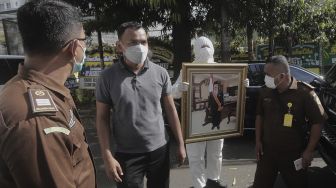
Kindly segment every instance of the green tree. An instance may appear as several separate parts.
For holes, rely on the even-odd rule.
[[[230,41],[236,37],[237,33],[241,34],[240,30],[245,30],[249,55],[249,59],[253,59],[253,44],[252,37],[253,31],[257,31],[260,36],[268,39],[270,50],[270,55],[273,55],[274,42],[278,45],[287,47],[289,54],[291,54],[291,46],[306,41],[328,42],[335,40],[335,5],[336,3],[332,0],[327,0],[323,1],[317,0],[80,0],[68,0],[68,1],[81,8],[85,15],[94,16],[98,19],[88,21],[85,26],[88,33],[95,31],[115,31],[118,26],[125,21],[134,20],[140,22],[146,27],[162,25],[164,30],[172,30],[173,46],[175,58],[176,72],[180,69],[182,62],[191,62],[191,38],[196,31],[201,30],[205,33],[210,33],[217,36],[218,40],[221,45],[221,56],[223,60],[228,60],[230,56]]]
[[[88,21],[85,25],[87,33],[91,33],[93,31],[100,31],[111,32],[115,31],[120,24],[126,21],[134,21],[141,22],[144,27],[146,28],[160,24],[164,26],[163,31],[172,30],[174,55],[174,61],[176,64],[176,69],[179,70],[181,66],[181,62],[191,62],[191,9],[189,1],[185,0],[147,0],[143,1],[139,0],[66,0],[69,2],[81,8],[84,14],[88,16],[96,15],[97,19]]]
[[[86,17],[94,16],[96,19],[91,19],[86,21],[85,26],[86,32],[89,36],[93,31],[97,31],[98,35],[99,50],[101,55],[102,66],[104,66],[103,59],[103,52],[101,38],[101,32],[114,32],[121,23],[128,21],[134,21],[141,22],[145,28],[156,25],[159,23],[163,23],[167,22],[166,16],[167,12],[166,9],[170,6],[176,1],[172,0],[148,0],[144,1],[134,0],[65,0],[68,2],[80,8]]]
[[[336,25],[333,20],[336,18],[335,7],[336,2],[332,0],[327,0],[323,1],[317,0],[279,0],[275,2],[273,9],[269,8],[269,10],[274,12],[268,16],[273,18],[265,22],[260,22],[261,24],[257,25],[257,31],[264,35],[263,31],[266,27],[274,37],[275,43],[280,46],[286,47],[289,57],[291,56],[291,49],[293,45],[305,42],[332,42],[335,38],[335,33],[334,29]],[[268,39],[271,44],[272,38],[270,34]],[[270,48],[270,55],[272,55],[272,48]]]

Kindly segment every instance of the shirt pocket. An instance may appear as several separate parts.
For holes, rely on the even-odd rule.
[[[264,98],[263,101],[263,108],[265,113],[270,112],[274,112],[274,108],[278,107],[277,106],[277,105],[274,100],[273,100],[270,98]]]
[[[83,143],[81,143],[79,139],[76,137],[74,137],[73,140],[73,148],[72,161],[72,165],[75,167],[76,166],[84,159],[83,150],[85,150],[84,147]]]

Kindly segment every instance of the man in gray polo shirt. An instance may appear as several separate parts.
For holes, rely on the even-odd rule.
[[[142,188],[144,176],[146,175],[148,188],[162,188],[169,187],[169,163],[168,136],[165,130],[160,100],[162,99],[164,107],[166,111],[169,125],[178,143],[178,158],[182,164],[186,156],[179,120],[177,114],[171,94],[171,85],[169,75],[165,69],[149,61],[147,57],[148,49],[147,34],[140,24],[133,22],[126,22],[119,27],[118,32],[118,36],[117,49],[123,53],[123,57],[110,68],[103,71],[98,81],[96,91],[96,97],[97,115],[96,124],[106,172],[108,177],[116,181],[118,188]],[[113,156],[110,145],[112,135],[116,143],[116,152]],[[110,110],[112,107],[112,122],[110,122]],[[113,135],[110,134],[109,126],[111,124]]]

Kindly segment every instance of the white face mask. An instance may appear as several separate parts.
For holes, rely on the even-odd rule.
[[[267,75],[265,75],[265,80],[264,78],[265,84],[268,88],[275,89],[276,89],[276,86],[274,80],[276,79]]]
[[[148,48],[145,46],[141,44],[136,45],[132,46],[131,46],[125,49],[124,56],[131,62],[135,64],[142,64],[146,60],[148,52]]]
[[[196,54],[195,52],[195,62],[200,63],[213,63],[214,61],[213,59],[214,51],[213,49],[208,47],[203,47],[205,48],[201,48]]]

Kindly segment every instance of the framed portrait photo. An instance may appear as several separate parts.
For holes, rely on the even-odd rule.
[[[239,63],[217,63],[209,64],[187,63],[183,63],[182,68],[182,81],[189,83],[189,87],[188,91],[183,93],[182,100],[182,129],[185,141],[185,143],[189,143],[237,136],[241,136],[243,133],[245,106],[245,90],[244,81],[247,75],[247,64]]]

